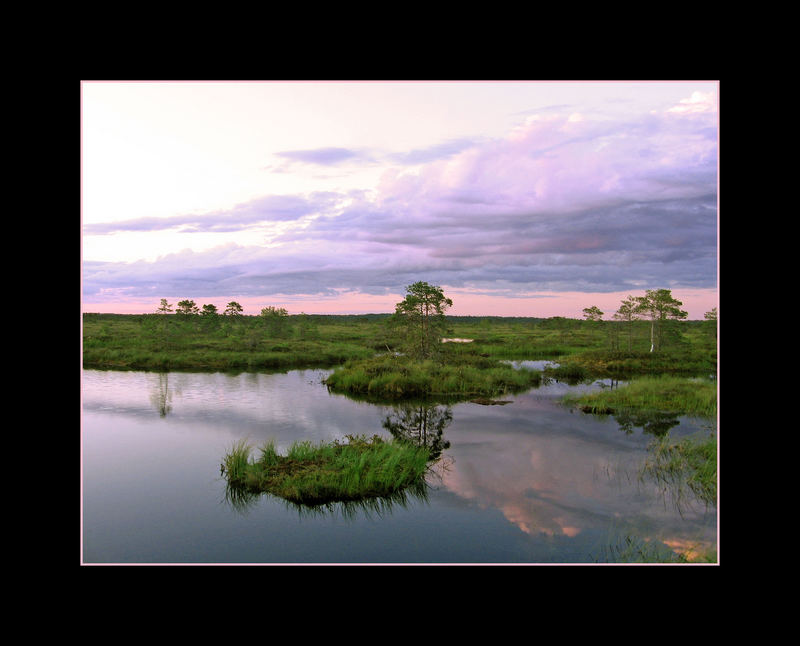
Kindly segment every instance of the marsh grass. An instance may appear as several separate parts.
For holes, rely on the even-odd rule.
[[[325,383],[332,391],[382,399],[406,399],[439,396],[457,397],[492,396],[522,391],[540,385],[542,376],[540,372],[516,368],[498,360],[456,351],[452,353],[445,353],[437,360],[415,360],[408,357],[385,355],[364,360],[349,361],[335,370],[326,378]]]
[[[595,349],[572,353],[566,358],[561,360],[562,369],[580,370],[597,377],[611,376],[618,378],[637,375],[688,375],[713,374],[716,370],[716,352],[702,347],[695,348],[683,346],[675,349],[660,352]]]
[[[664,544],[657,541],[649,541],[633,535],[625,535],[616,538],[603,548],[601,555],[595,560],[606,563],[647,564],[678,564],[701,563],[712,563],[716,561],[716,552],[712,550],[705,550],[698,546],[677,551]]]
[[[689,495],[707,505],[717,505],[717,443],[714,433],[703,437],[687,437],[675,443],[668,435],[654,440],[648,448],[650,454],[639,472],[640,480],[654,482],[661,487],[663,492],[669,494],[679,509],[689,500]]]
[[[246,500],[246,493],[269,493],[292,503],[310,506],[328,505],[332,503],[360,501],[379,498],[402,499],[402,491],[409,487],[416,490],[424,486],[424,478],[429,466],[430,450],[407,442],[383,439],[377,435],[370,438],[359,436],[347,436],[348,441],[314,444],[307,441],[296,442],[290,446],[285,456],[278,455],[273,441],[261,446],[258,459],[252,458],[252,447],[245,441],[238,441],[225,456],[221,468],[231,490],[238,491],[239,499]]]
[[[658,411],[707,418],[715,418],[717,411],[717,386],[716,381],[698,378],[686,378],[671,376],[646,376],[634,379],[627,384],[614,389],[567,396],[564,400],[566,404],[579,406],[586,412],[606,414],[623,411]]]
[[[146,314],[128,315],[85,313],[83,317],[83,363],[86,368],[132,370],[261,371],[340,365],[349,359],[366,359],[380,352],[395,352],[397,340],[388,323],[389,315],[292,315],[279,332],[267,327],[259,316],[215,317]],[[449,343],[445,346],[460,346],[462,354],[493,359],[558,359],[562,365],[578,366],[592,376],[626,376],[644,374],[710,374],[716,370],[716,340],[702,321],[681,322],[678,342],[660,352],[649,353],[649,325],[638,321],[630,344],[626,333],[613,348],[609,346],[613,324],[607,321],[600,325],[575,319],[519,317],[448,317],[446,337],[474,339],[470,344]],[[459,349],[451,347],[443,354],[458,355]]]

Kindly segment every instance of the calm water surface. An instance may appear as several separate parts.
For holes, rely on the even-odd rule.
[[[582,414],[559,405],[559,399],[569,390],[612,387],[611,382],[574,386],[554,382],[520,395],[503,397],[512,404],[487,406],[467,402],[429,408],[380,406],[329,393],[322,382],[327,370],[298,370],[282,374],[160,373],[84,370],[82,388],[82,562],[88,564],[121,563],[241,564],[318,563],[599,563],[613,561],[630,536],[660,550],[716,547],[717,523],[716,510],[637,478],[654,435],[667,431],[672,438],[709,432],[708,423],[681,417],[641,427],[630,421]],[[224,455],[237,440],[246,438],[256,447],[273,438],[280,452],[296,440],[327,441],[355,434],[391,436],[390,430],[416,438],[422,417],[428,423],[427,439],[443,449],[426,497],[375,507],[335,505],[318,510],[299,508],[266,494],[246,501],[230,501],[219,469]]]

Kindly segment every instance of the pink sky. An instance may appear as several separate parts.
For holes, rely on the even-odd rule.
[[[609,293],[587,293],[577,292],[547,293],[543,292],[526,298],[507,298],[500,296],[476,294],[444,287],[444,293],[454,301],[454,306],[447,312],[452,315],[475,316],[513,316],[546,318],[556,316],[579,319],[583,318],[582,309],[596,305],[604,312],[604,319],[610,320],[622,301],[630,295],[636,296],[644,294],[644,290]],[[239,298],[221,299],[217,297],[208,298],[184,296],[166,298],[174,308],[178,301],[190,298],[200,307],[208,303],[216,305],[219,311],[223,311],[228,302],[233,300],[241,304],[245,314],[256,315],[266,306],[284,307],[290,314],[346,314],[391,313],[404,296],[399,293],[379,296],[363,294],[342,294],[337,297],[328,299],[278,297],[268,302],[262,298]],[[718,293],[716,289],[674,289],[671,295],[683,303],[682,309],[687,311],[689,320],[701,320],[705,313],[718,306]],[[108,303],[83,303],[82,312],[131,314],[154,313],[160,304],[160,298],[153,301],[139,301]]]

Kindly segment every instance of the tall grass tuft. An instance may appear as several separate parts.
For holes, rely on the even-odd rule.
[[[419,487],[424,481],[431,457],[429,449],[399,440],[385,440],[379,437],[348,436],[346,443],[337,442],[314,444],[307,441],[296,442],[289,447],[286,456],[277,455],[273,441],[262,446],[260,460],[249,460],[251,448],[242,441],[235,444],[223,461],[225,475],[230,487],[253,492],[266,492],[297,504],[318,505],[380,497],[391,497],[408,487]]]
[[[239,481],[244,479],[246,475],[250,461],[251,449],[246,440],[243,439],[236,442],[232,447],[228,454],[226,454],[223,460],[222,467],[229,481]]]
[[[702,438],[685,438],[675,443],[667,436],[654,440],[649,447],[650,455],[640,471],[640,480],[649,479],[663,486],[665,491],[669,491],[676,503],[680,505],[686,498],[687,493],[691,492],[695,498],[708,505],[717,505],[717,444],[715,435],[711,434]]]

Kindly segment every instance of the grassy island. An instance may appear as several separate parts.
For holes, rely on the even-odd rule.
[[[334,392],[374,397],[380,399],[402,399],[440,396],[461,398],[488,397],[523,391],[540,384],[542,377],[541,372],[524,369],[516,369],[509,364],[494,359],[461,353],[445,355],[441,360],[419,359],[403,356],[385,355],[363,360],[351,360],[334,370],[324,382]]]
[[[223,460],[222,469],[230,487],[252,493],[269,493],[293,503],[312,506],[382,497],[390,498],[407,488],[421,486],[431,458],[430,450],[404,441],[383,439],[377,435],[370,438],[349,435],[346,443],[336,441],[314,445],[308,442],[297,442],[289,448],[286,456],[279,456],[272,441],[261,447],[259,458],[251,458],[252,447],[242,441],[235,444]]]
[[[638,377],[628,384],[615,389],[605,390],[565,398],[565,403],[578,406],[585,412],[605,414],[611,414],[621,411],[655,411],[706,418],[715,418],[717,409],[717,382],[709,379],[661,376],[657,377]]]

